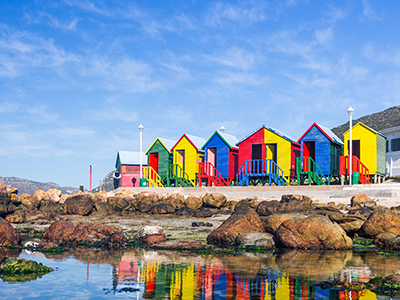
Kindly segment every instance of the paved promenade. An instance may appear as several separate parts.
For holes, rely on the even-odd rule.
[[[124,189],[131,189],[138,193],[145,191],[153,192],[164,195],[170,193],[183,193],[186,197],[189,193],[199,196],[206,192],[213,193],[220,193],[224,194],[230,198],[243,198],[252,196],[256,196],[260,199],[266,199],[275,198],[280,199],[283,194],[298,194],[310,196],[312,199],[324,202],[334,201],[337,203],[343,203],[348,204],[352,196],[358,193],[364,193],[382,205],[389,206],[400,206],[400,183],[382,183],[380,184],[344,186],[337,185],[331,186],[285,186],[281,187],[277,186],[260,186],[238,187],[234,186],[230,187],[198,187],[186,188],[178,187],[158,188],[154,187],[142,188],[119,188],[113,192]]]

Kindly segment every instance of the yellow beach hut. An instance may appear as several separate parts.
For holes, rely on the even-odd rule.
[[[175,186],[196,186],[198,179],[198,164],[204,161],[204,151],[200,148],[205,144],[206,140],[200,137],[189,135],[184,134],[172,148],[171,150],[173,157],[173,164],[168,166],[168,172],[167,183],[170,187],[172,183]]]
[[[360,183],[368,183],[370,178],[366,178],[365,182],[361,179],[364,173],[364,177],[374,177],[374,183],[380,182],[385,175],[386,170],[386,137],[361,122],[360,122],[352,127],[352,148],[353,158],[354,164],[353,172],[360,172]],[[344,138],[344,153],[349,156],[349,151],[350,129],[343,134]],[[347,170],[348,160],[347,156],[345,157],[341,157],[341,175],[349,175]],[[362,172],[361,168],[357,171],[358,161],[368,169],[368,173]]]

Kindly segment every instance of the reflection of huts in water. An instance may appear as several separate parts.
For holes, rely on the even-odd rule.
[[[271,270],[266,278],[257,277],[249,278],[244,278],[234,273],[225,265],[220,262],[211,263],[201,259],[184,263],[175,263],[173,258],[169,261],[166,256],[154,257],[147,261],[144,257],[133,254],[125,254],[118,265],[118,284],[127,286],[138,289],[138,296],[142,298],[148,298],[163,299],[167,297],[170,299],[192,299],[195,297],[202,299],[212,299],[216,294],[220,295],[224,295],[225,299],[252,299],[257,295],[263,299],[267,299],[271,295],[277,295],[284,296],[289,295],[291,290],[289,277],[277,270]]]

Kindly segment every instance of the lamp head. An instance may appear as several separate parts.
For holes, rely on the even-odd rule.
[[[351,115],[352,117],[354,110],[354,109],[350,106],[347,111],[350,117]]]
[[[140,132],[142,132],[144,128],[144,127],[141,123],[138,128]]]

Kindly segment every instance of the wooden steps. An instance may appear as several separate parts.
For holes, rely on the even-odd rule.
[[[215,186],[229,186],[234,178],[230,178],[224,179],[220,173],[211,162],[203,162],[199,164],[199,186],[202,187],[202,184],[203,180],[206,180],[206,186],[212,186],[212,184]]]
[[[259,159],[257,160],[247,160],[243,163],[238,172],[236,178],[237,185],[240,186],[244,185],[248,186],[251,180],[257,184],[259,183],[263,184],[269,183],[269,185],[275,184],[279,186],[287,185],[288,183],[284,177],[284,173],[280,167],[271,159]]]
[[[150,187],[164,187],[163,182],[162,184],[161,178],[158,174],[153,168],[149,166],[145,166],[144,168],[143,166],[143,178],[146,178]]]
[[[369,169],[359,160],[357,156],[352,156],[352,172],[358,172],[359,174],[359,183],[362,184],[371,184],[369,177]],[[350,175],[349,164],[349,156],[341,156],[340,159],[340,175]]]
[[[193,187],[195,186],[195,182],[189,178],[188,174],[184,171],[180,165],[176,164],[169,164],[167,167],[167,184],[168,188],[172,183],[176,187],[180,186],[183,187]]]
[[[323,173],[319,167],[311,157],[296,157],[296,169],[297,179],[298,183],[302,185],[307,177],[308,183],[310,186],[313,181],[317,185],[321,185],[330,184],[330,180]]]

